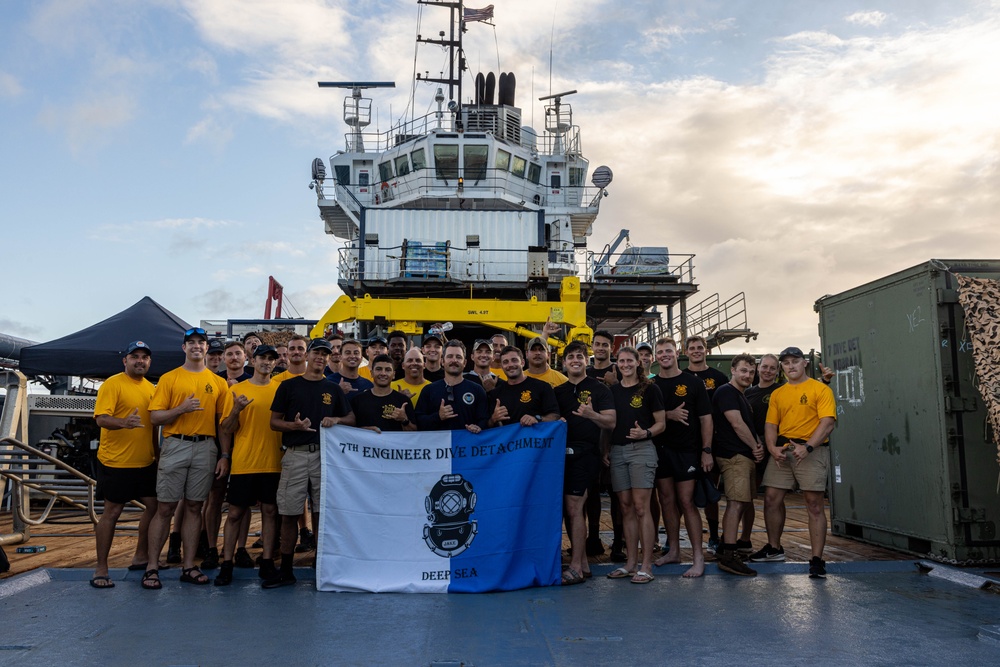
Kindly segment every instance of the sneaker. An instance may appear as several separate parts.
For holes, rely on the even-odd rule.
[[[779,547],[776,549],[767,543],[764,547],[750,555],[749,560],[752,562],[780,562],[785,561],[785,554],[783,548]]]
[[[254,561],[251,557],[246,549],[241,547],[236,550],[234,557],[234,561],[235,567],[246,569],[254,568]]]
[[[296,578],[291,574],[281,574],[280,571],[276,576],[262,582],[262,589],[272,589],[292,585],[296,583]]]
[[[720,570],[732,574],[742,576],[756,576],[757,572],[746,565],[734,549],[728,548],[726,549],[720,549],[717,553],[717,565]]]
[[[705,551],[710,554],[716,554],[718,550],[720,545],[720,541],[714,538],[710,538],[707,542],[705,547]]]
[[[747,540],[738,540],[736,543],[736,552],[742,555],[747,556],[753,553],[753,546],[751,541]]]
[[[301,528],[299,538],[299,543],[295,548],[295,552],[300,553],[311,551],[316,547],[315,539],[313,533],[307,528]]]
[[[262,539],[257,539],[251,546],[251,548],[257,549],[261,549],[263,548],[263,544]]]
[[[217,569],[220,565],[218,548],[209,548],[206,556],[199,567],[202,569]]]
[[[274,563],[274,559],[261,559],[260,568],[258,573],[259,579],[266,581],[277,577],[279,573]]]
[[[622,563],[627,562],[627,556],[624,549],[624,544],[617,543],[613,543],[611,547],[610,560],[614,563]]]
[[[809,563],[809,574],[810,578],[826,578],[826,564],[824,560],[818,557],[812,557]]]
[[[233,569],[234,565],[232,561],[225,561],[221,563],[219,572],[214,581],[214,586],[226,586],[231,584],[233,580]]]

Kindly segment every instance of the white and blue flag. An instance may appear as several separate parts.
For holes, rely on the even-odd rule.
[[[566,424],[557,420],[528,427],[513,425],[472,434],[466,431],[383,433],[341,426],[322,430],[322,501],[317,559],[317,588],[322,591],[409,592],[483,592],[559,584],[561,575],[560,562],[563,482]]]

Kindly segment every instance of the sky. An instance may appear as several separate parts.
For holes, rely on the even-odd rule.
[[[541,126],[541,94],[576,89],[571,101],[591,166],[610,165],[615,175],[589,243],[597,251],[627,227],[632,245],[668,246],[673,253],[695,254],[696,301],[717,293],[723,301],[743,291],[756,341],[728,343],[722,353],[777,351],[788,345],[819,348],[815,301],[934,258],[1000,258],[997,224],[1000,196],[1000,1],[818,0],[494,0],[496,27],[473,23],[465,38],[470,75],[488,70],[516,71],[523,117]],[[269,274],[283,284],[287,301],[304,317],[317,318],[340,294],[336,271],[338,240],[325,234],[309,184],[311,160],[343,149],[342,90],[318,89],[318,80],[395,80],[397,89],[373,94],[381,130],[406,111],[410,97],[418,17],[422,35],[436,35],[448,12],[403,0],[39,0],[0,4],[0,220],[7,280],[0,316],[0,332],[42,342],[82,329],[150,296],[185,320],[262,317]],[[435,85],[419,84],[413,96],[417,116],[431,110]],[[422,47],[416,57],[421,70],[439,70],[443,57],[437,47]]]

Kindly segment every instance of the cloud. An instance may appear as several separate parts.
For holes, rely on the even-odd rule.
[[[845,17],[845,21],[857,25],[872,27],[877,27],[882,25],[889,16],[885,13],[874,9],[869,11],[861,11],[853,13]]]
[[[0,97],[7,97],[12,98],[20,96],[23,92],[23,88],[17,78],[6,72],[0,71]]]
[[[124,94],[113,94],[103,97],[93,96],[65,106],[47,102],[40,110],[36,120],[49,131],[65,133],[70,149],[75,155],[79,155],[94,145],[103,143],[110,138],[111,131],[130,122],[136,116],[136,102],[131,96]]]
[[[695,253],[696,277],[704,295],[747,291],[751,326],[762,332],[761,345],[777,346],[789,338],[817,339],[813,301],[937,256],[968,257],[996,251],[983,242],[995,238],[995,212],[1000,206],[1000,119],[988,111],[1000,106],[1000,78],[991,65],[1000,57],[1000,21],[993,19],[911,31],[879,38],[841,38],[821,32],[800,32],[778,41],[760,83],[739,86],[704,77],[653,84],[639,90],[623,82],[591,82],[581,87],[581,100],[574,100],[591,164],[609,163],[616,175],[598,223],[595,247],[611,236],[617,224],[631,229],[633,243],[667,246],[675,253]],[[643,137],[642,151],[621,150]]]
[[[10,336],[23,337],[30,339],[37,336],[42,333],[42,328],[36,325],[27,324],[14,320],[6,318],[0,318],[0,332]]]
[[[242,223],[231,221],[195,217],[191,218],[167,218],[159,220],[100,225],[88,234],[88,238],[102,242],[125,243],[131,242],[138,232],[148,236],[152,233],[159,233],[163,236],[172,235],[178,238],[188,239],[203,236],[207,230],[231,227],[240,228]]]

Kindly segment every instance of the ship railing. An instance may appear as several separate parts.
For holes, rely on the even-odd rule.
[[[666,248],[642,248],[630,247],[622,251],[608,255],[587,251],[585,280],[589,282],[659,282],[694,283],[694,254],[668,253]],[[657,252],[635,252],[636,250]]]
[[[507,200],[510,208],[531,207],[553,208],[564,207],[591,209],[596,212],[599,207],[601,189],[591,186],[579,185],[552,187],[501,169],[489,168],[457,168],[448,170],[423,169],[401,175],[385,174],[388,178],[375,183],[361,184],[346,184],[335,180],[336,200],[345,208],[359,216],[361,207],[396,205],[400,202],[427,197],[474,200]]]
[[[363,255],[357,245],[350,245],[339,249],[338,268],[341,279],[351,282],[359,280],[374,281],[427,280],[447,282],[524,282],[531,278],[577,275],[579,270],[572,250],[531,252],[525,249],[514,249],[453,246],[449,241],[407,240],[403,245],[387,247],[379,246],[366,246]]]
[[[745,292],[740,292],[723,301],[717,292],[694,305],[686,307],[684,322],[665,323],[661,321],[661,335],[671,334],[678,340],[685,340],[688,336],[695,335],[703,337],[709,350],[715,349],[727,342],[741,338],[748,342],[752,339],[756,339],[758,334],[749,328],[745,296]]]
[[[471,128],[466,131],[473,134],[491,134],[502,142],[515,145],[540,154],[577,156],[582,155],[582,142],[580,129],[578,125],[569,126],[560,133],[523,131],[527,128],[517,127],[513,135],[505,133],[501,123],[494,132],[490,130],[480,131]],[[437,112],[433,112],[424,116],[403,122],[385,131],[351,132],[345,133],[345,145],[350,153],[362,148],[365,152],[383,152],[424,136],[439,127]],[[452,114],[445,113],[441,121],[441,132],[456,133]]]

